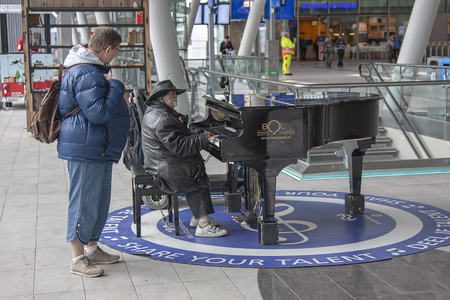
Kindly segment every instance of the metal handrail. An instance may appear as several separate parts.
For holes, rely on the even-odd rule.
[[[365,87],[370,88],[382,87],[405,86],[430,85],[435,85],[450,84],[450,81],[432,81],[398,82],[393,82],[371,83],[345,83],[323,84],[293,84],[282,82],[265,79],[246,76],[241,75],[237,75],[203,69],[194,68],[190,67],[186,67],[187,70],[193,71],[197,71],[202,73],[206,73],[215,75],[226,76],[258,82],[277,85],[287,87],[298,89],[334,88],[361,88]]]
[[[424,68],[437,69],[450,69],[450,67],[443,66],[429,65],[418,65],[404,64],[386,63],[380,63],[376,62],[372,64],[375,65],[382,65],[395,66],[399,66],[416,67]]]
[[[240,60],[257,59],[265,60],[266,59],[265,57],[261,57],[249,56],[248,57],[244,56],[238,56],[220,55],[216,55],[216,57],[219,56],[222,58]],[[206,58],[197,58],[183,59],[186,61],[202,61],[210,59],[208,57]]]
[[[409,128],[413,134],[420,145],[425,154],[429,159],[431,156],[420,138],[404,112],[401,107],[398,103],[390,90],[386,88],[387,92],[394,101],[393,101],[406,122]],[[364,78],[368,81],[373,81],[372,75],[372,69],[379,79],[384,82],[381,76],[372,63],[364,63],[359,65],[360,76]],[[395,115],[392,109],[387,102],[385,97],[381,96],[391,114],[393,118],[402,132],[403,134],[417,158],[421,158],[416,148],[413,144],[408,135]],[[363,75],[360,67],[365,66],[369,72],[368,76]],[[377,89],[382,96],[382,94],[378,87]],[[368,66],[372,67],[370,70]],[[405,100],[402,98],[403,102]]]

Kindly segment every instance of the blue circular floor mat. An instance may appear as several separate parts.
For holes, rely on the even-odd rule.
[[[450,244],[450,213],[435,207],[405,200],[386,197],[366,195],[366,208],[365,215],[350,216],[344,213],[344,193],[315,191],[291,191],[283,190],[276,193],[276,219],[279,224],[279,245],[262,246],[258,243],[256,226],[236,222],[231,218],[241,214],[224,212],[224,207],[214,199],[215,213],[211,216],[221,222],[220,226],[228,230],[228,236],[216,238],[199,238],[195,236],[195,229],[189,226],[192,215],[188,208],[180,209],[180,236],[175,236],[173,224],[166,225],[162,220],[160,211],[154,211],[142,206],[142,238],[136,238],[132,207],[123,208],[110,213],[100,240],[103,244],[126,253],[148,255],[153,259],[183,263],[213,266],[238,267],[260,267],[269,268],[286,267],[323,266],[360,263],[389,259],[393,257],[415,253]]]

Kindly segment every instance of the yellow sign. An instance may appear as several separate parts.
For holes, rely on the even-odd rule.
[[[312,26],[317,26],[318,22],[319,21],[312,21]]]

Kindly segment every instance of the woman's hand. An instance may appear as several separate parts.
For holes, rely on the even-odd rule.
[[[106,74],[103,74],[106,79],[106,80],[110,80],[113,79],[110,75]]]

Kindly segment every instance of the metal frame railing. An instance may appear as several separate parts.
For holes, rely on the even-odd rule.
[[[410,131],[411,131],[421,147],[427,158],[431,158],[431,156],[414,128],[407,117],[403,108],[406,105],[400,105],[396,100],[391,90],[387,86],[385,89],[391,98],[395,100],[392,102],[394,103],[401,115],[405,121]],[[390,106],[378,87],[375,89],[377,89],[392,117],[402,132],[408,143],[418,159],[422,158],[412,142],[408,134],[407,134],[400,121],[393,110]],[[384,81],[381,76],[372,63],[362,63],[359,67],[359,72],[361,77],[365,78],[367,82],[374,82],[372,71],[382,83]],[[362,66],[366,67],[369,73],[367,76],[362,73]],[[407,102],[406,101],[401,93],[401,98],[402,104]]]
[[[200,72],[207,78],[207,92],[214,96],[214,92],[212,87],[211,80],[213,76],[217,76],[232,77],[238,79],[245,80],[251,87],[255,93],[259,93],[259,84],[262,83],[284,87],[289,92],[296,93],[300,90],[305,90],[309,92],[313,89],[323,89],[346,88],[349,92],[355,88],[375,88],[380,94],[384,102],[417,158],[421,159],[420,155],[401,123],[396,116],[394,111],[382,94],[379,88],[383,87],[387,89],[389,94],[392,98],[402,116],[408,125],[408,129],[412,132],[414,136],[420,145],[427,158],[432,158],[422,141],[413,127],[404,111],[403,111],[392,93],[388,88],[391,87],[422,86],[443,85],[450,85],[450,80],[430,81],[419,81],[385,82],[372,63],[362,64],[364,66],[370,65],[374,72],[381,82],[374,82],[372,76],[372,72],[369,68],[369,75],[362,75],[360,66],[360,75],[368,81],[367,83],[345,83],[323,84],[295,84],[275,81],[271,80],[240,75],[235,75],[222,72],[208,70],[204,69],[187,67],[186,70],[191,74],[193,83]],[[191,90],[191,112],[195,113],[196,90]],[[440,69],[450,69],[450,67],[436,66],[412,65],[402,65],[392,64],[396,66],[421,67],[428,67]],[[390,65],[383,63],[379,63],[385,65]]]

